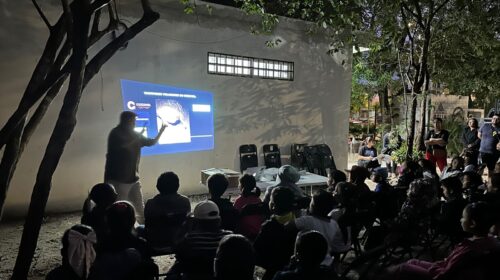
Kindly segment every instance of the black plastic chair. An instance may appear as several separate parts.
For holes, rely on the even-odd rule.
[[[303,169],[307,167],[304,153],[304,147],[308,145],[305,143],[300,144],[296,143],[291,145],[291,149],[290,158],[291,165],[299,169]]]
[[[325,144],[318,144],[317,147],[318,152],[320,159],[323,170],[324,169],[336,170],[337,169],[335,163],[331,150],[329,146]]]
[[[246,145],[242,145],[239,147],[240,161],[240,171],[242,172],[248,168],[253,167],[257,167],[258,165],[258,159],[257,148],[255,144],[244,144]]]
[[[313,145],[311,146],[306,146],[302,149],[304,149],[304,155],[307,168],[308,171],[314,173],[322,175],[321,174],[321,160],[318,153],[317,146]]]
[[[281,167],[281,157],[280,150],[277,144],[265,144],[267,145],[263,145],[263,151],[265,164],[266,168],[270,168],[274,167],[277,168]]]

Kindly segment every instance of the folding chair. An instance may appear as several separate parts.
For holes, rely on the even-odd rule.
[[[245,170],[250,167],[257,167],[258,165],[258,161],[257,148],[255,144],[244,144],[239,147],[240,161],[240,171],[242,172]]]
[[[270,168],[273,167],[277,168],[281,167],[281,157],[280,150],[277,144],[265,144],[267,145],[263,145],[263,151],[265,164],[266,168]]]
[[[306,163],[304,152],[304,147],[307,146],[307,143],[299,144],[295,143],[291,145],[291,152],[290,157],[291,165],[299,169],[303,169],[307,166]]]

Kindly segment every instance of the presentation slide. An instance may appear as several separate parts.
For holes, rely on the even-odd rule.
[[[137,114],[136,131],[149,138],[155,138],[163,123],[167,126],[158,143],[151,147],[145,147],[141,150],[143,155],[152,155],[195,151],[210,150],[214,148],[213,93],[184,88],[127,80],[121,80],[121,84],[124,110],[132,111]]]

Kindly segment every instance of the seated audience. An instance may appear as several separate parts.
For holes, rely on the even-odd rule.
[[[220,240],[225,236],[232,232],[221,229],[221,218],[219,210],[217,206],[214,202],[208,200],[198,203],[194,209],[191,217],[186,221],[188,229],[187,233],[175,248],[175,254],[176,262],[169,272],[171,277],[182,275],[183,279],[213,279],[214,271],[214,260]]]
[[[107,253],[98,257],[91,269],[89,280],[153,280],[158,274],[158,266],[151,260],[144,260],[139,252],[133,248],[128,248],[120,251],[112,252]]]
[[[215,280],[253,280],[255,264],[256,264],[256,259],[255,252],[249,240],[242,235],[230,234],[223,237],[217,250],[214,265],[214,272]]]
[[[108,232],[107,225],[105,217],[107,208],[116,201],[117,194],[114,188],[111,184],[105,183],[99,183],[92,188],[87,199],[84,204],[83,215],[81,219],[81,223],[92,227],[96,234],[98,239],[102,239]],[[90,204],[95,204],[92,208]]]
[[[337,222],[335,219],[331,219],[328,215],[332,211],[334,204],[334,199],[332,195],[325,191],[320,189],[313,195],[309,209],[309,214],[298,218],[288,224],[287,227],[294,228],[300,232],[304,232],[312,230],[318,231],[326,238],[328,245],[328,251],[322,264],[328,266],[332,265],[333,258],[331,254],[344,252],[349,250],[351,244],[345,241],[341,231]]]
[[[279,168],[276,180],[278,182],[276,185],[268,187],[265,194],[263,201],[265,205],[269,205],[271,194],[273,189],[279,187],[285,187],[291,190],[294,195],[294,199],[297,201],[302,199],[307,196],[296,184],[300,179],[300,175],[298,170],[294,167],[290,165],[284,165]]]
[[[327,184],[328,188],[327,190],[332,193],[334,192],[337,185],[338,184],[341,182],[345,182],[347,181],[347,177],[345,173],[341,171],[336,169],[332,169],[329,173],[328,175],[328,179]]]
[[[352,166],[350,173],[350,181],[352,184],[353,189],[353,193],[355,197],[356,205],[356,212],[372,212],[375,206],[374,193],[370,189],[364,181],[370,176],[370,172],[366,168],[358,166]],[[369,218],[366,222],[371,223],[373,219]]]
[[[462,173],[462,191],[467,201],[471,202],[475,202],[479,201],[482,196],[483,192],[480,188],[483,184],[482,177],[477,172],[471,171],[467,171]]]
[[[207,183],[209,194],[209,200],[213,202],[217,205],[220,212],[221,224],[221,228],[226,230],[235,231],[239,218],[239,214],[231,202],[228,198],[222,198],[222,196],[227,189],[229,182],[226,175],[218,173],[212,175],[207,179]]]
[[[81,280],[86,279],[89,275],[90,269],[95,259],[96,255],[94,248],[97,240],[95,232],[89,227],[85,225],[73,225],[70,229],[66,230],[62,238],[62,247],[61,251],[62,261],[62,265],[50,271],[46,277],[46,280]]]
[[[445,260],[434,262],[429,262],[421,260],[413,259],[389,270],[389,275],[388,279],[402,279],[406,280],[419,279],[424,280],[429,279],[456,279],[457,275],[453,275],[460,267],[466,266],[473,256],[483,255],[490,250],[500,247],[499,241],[487,235],[492,224],[490,216],[490,210],[485,203],[480,202],[467,205],[463,211],[461,222],[463,230],[472,234],[471,238],[465,240],[456,246]],[[480,279],[480,271],[470,271],[473,278],[464,277],[461,279]],[[474,270],[474,266],[470,269]]]
[[[137,236],[135,232],[134,226],[136,222],[135,214],[135,210],[131,203],[127,201],[117,201],[110,206],[106,211],[106,219],[109,229],[109,233],[102,239],[98,241],[97,254],[98,258],[102,255],[109,253],[113,254],[124,250],[130,248],[136,249],[140,253],[142,260],[150,260],[151,252],[144,239]]]
[[[257,187],[255,177],[249,174],[245,174],[239,178],[239,187],[241,191],[241,195],[237,197],[234,203],[234,207],[240,212],[240,219],[236,231],[237,232],[242,234],[251,240],[255,239],[259,232],[264,219],[263,213],[257,213],[245,215],[241,215],[244,208],[249,209],[249,205],[262,206],[262,202],[260,198],[260,189]]]
[[[473,155],[470,153],[466,152],[463,157],[464,161],[464,167],[463,171],[465,172],[472,171],[476,171],[477,167],[477,155]]]
[[[439,216],[438,215],[437,225],[439,232],[443,233],[450,237],[452,242],[454,243],[461,240],[464,236],[460,221],[463,210],[467,203],[462,194],[462,188],[460,180],[458,176],[452,176],[454,177],[449,177],[441,181],[441,187],[443,191],[443,195],[445,199],[445,203],[442,203]]]
[[[372,172],[371,179],[376,185],[374,192],[375,207],[376,217],[380,219],[381,222],[394,218],[397,214],[398,210],[398,206],[396,194],[393,187],[387,182],[387,172],[383,169],[374,169]]]
[[[293,211],[295,207],[295,198],[293,193],[288,187],[277,187],[272,190],[269,205],[270,210],[272,214],[270,218],[263,223],[261,230],[254,243],[254,247],[257,255],[257,264],[266,270],[262,280],[267,280],[271,279],[277,271],[283,269],[284,266],[287,265],[293,253],[293,247],[295,242],[296,232],[286,231],[285,224],[294,220],[295,216]]]
[[[149,244],[154,247],[166,247],[174,245],[187,215],[191,210],[190,200],[186,197],[177,193],[179,186],[179,177],[173,172],[165,172],[158,177],[156,187],[160,193],[145,203],[145,223],[146,237]]]
[[[454,176],[458,176],[462,173],[464,166],[464,161],[462,157],[456,156],[452,158],[452,160],[450,165],[444,168],[444,169],[441,175],[441,179],[444,179],[448,177]]]
[[[331,280],[338,279],[338,277],[334,270],[330,267],[321,265],[322,263],[328,253],[327,251],[328,247],[328,243],[325,238],[320,232],[314,231],[308,231],[298,235],[295,247],[295,253],[289,266],[286,270],[278,272],[272,280],[301,280],[305,279],[324,280]]]
[[[423,177],[420,166],[419,164],[413,161],[406,161],[402,163],[401,168],[401,173],[399,177],[398,178],[397,187],[400,188],[405,188],[407,189],[412,182],[416,179],[421,178]]]

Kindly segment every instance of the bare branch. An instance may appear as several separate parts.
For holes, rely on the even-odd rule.
[[[414,18],[415,16],[416,22],[421,28],[424,28],[422,17],[417,14],[411,9],[403,2],[402,4],[401,2],[401,7],[405,10],[409,12]]]
[[[90,12],[92,13],[101,9],[110,3],[111,0],[95,0],[90,6]]]
[[[435,9],[430,17],[431,20],[435,15],[436,14],[451,0],[444,0],[439,6],[438,5],[436,9]]]
[[[91,37],[95,36],[93,35],[99,32],[99,27],[101,15],[101,9],[97,10],[96,11],[94,14],[90,36]]]
[[[37,11],[42,19],[48,28],[50,32],[51,30],[52,32],[52,26],[43,12],[38,4],[36,0],[32,0],[32,2],[34,5]]]

